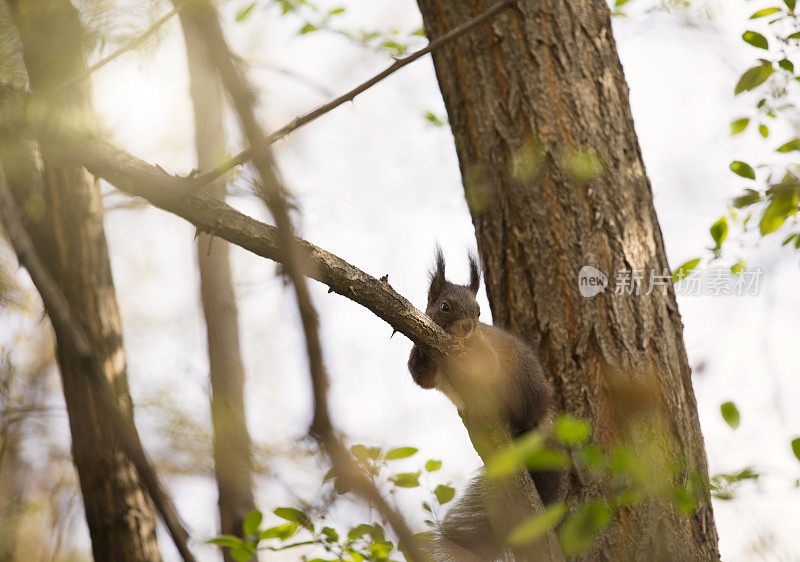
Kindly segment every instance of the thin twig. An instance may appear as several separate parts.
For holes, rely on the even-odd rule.
[[[338,107],[346,102],[351,101],[358,95],[410,63],[456,39],[472,29],[487,21],[506,8],[513,4],[515,0],[502,0],[491,7],[484,12],[450,31],[436,38],[425,47],[406,57],[398,59],[389,67],[362,83],[343,95],[312,110],[305,114],[294,119],[268,136],[258,145],[251,144],[251,146],[216,168],[199,176],[201,186],[206,184],[223,175],[232,169],[251,160],[257,152],[262,151],[268,146],[292,132]]]
[[[71,313],[69,304],[42,261],[34,244],[27,232],[13,196],[7,184],[2,168],[0,168],[0,220],[21,264],[28,272],[41,297],[60,343],[75,352],[87,367],[81,371],[87,378],[87,387],[95,390],[98,403],[108,420],[120,447],[134,465],[147,491],[185,562],[195,562],[194,558],[187,545],[189,535],[181,523],[177,512],[146,455],[132,422],[121,411],[110,384],[92,351],[91,344],[83,328]]]
[[[144,32],[131,40],[120,48],[103,58],[93,64],[80,73],[65,81],[54,89],[55,92],[62,91],[83,80],[96,71],[120,56],[138,47],[153,35],[161,27],[180,11],[181,4],[177,4],[175,7],[160,18],[150,27]]]

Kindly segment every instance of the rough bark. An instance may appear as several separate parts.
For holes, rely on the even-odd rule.
[[[120,407],[132,419],[132,405],[128,389],[120,321],[107,251],[98,185],[79,164],[55,156],[43,150],[43,181],[37,183],[35,170],[22,168],[16,154],[3,150],[6,169],[20,207],[27,210],[28,226],[37,248],[88,337],[91,348],[115,392]],[[161,559],[155,535],[155,518],[131,463],[119,450],[93,388],[86,385],[85,363],[76,351],[58,339],[57,355],[71,430],[73,459],[78,473],[95,560],[108,561],[157,561]],[[81,32],[75,10],[66,0],[11,3],[25,50],[24,57],[34,95],[46,95],[52,86],[85,68],[82,53],[74,37],[80,37]],[[50,106],[49,119],[79,119],[89,110],[88,88],[77,86]],[[30,147],[16,147],[21,151]]]
[[[538,347],[549,366],[564,410],[592,421],[597,439],[605,445],[635,441],[621,419],[614,388],[640,382],[653,391],[648,417],[659,418],[665,429],[659,446],[661,462],[678,460],[686,464],[685,474],[707,475],[706,458],[682,335],[682,326],[672,288],[634,295],[615,296],[612,289],[591,299],[579,295],[577,274],[583,265],[595,266],[609,275],[612,286],[618,270],[636,269],[661,275],[668,264],[630,111],[626,84],[611,31],[609,12],[604,0],[523,0],[475,32],[432,54],[448,113],[485,271],[487,289],[494,319]],[[718,560],[717,535],[706,489],[699,509],[690,517],[681,516],[666,502],[650,502],[622,511],[586,557],[592,559]],[[490,5],[488,0],[418,0],[428,35],[435,38]],[[596,178],[585,177],[572,166],[584,150],[596,150],[605,168]],[[599,491],[573,478],[570,498],[577,500],[595,496]]]
[[[215,474],[218,490],[221,533],[242,536],[242,524],[248,513],[255,509],[251,453],[251,440],[247,429],[243,393],[245,371],[240,352],[238,318],[229,255],[229,243],[202,232],[198,237],[197,246],[200,277],[201,300],[206,326],[210,372]],[[195,127],[195,144],[199,169],[211,169],[223,161],[226,153],[223,124],[224,97],[219,79],[207,53],[205,40],[184,9],[180,16],[187,52]],[[225,179],[218,179],[204,189],[215,199],[224,200],[226,191]],[[229,549],[223,553],[227,560],[232,560]]]

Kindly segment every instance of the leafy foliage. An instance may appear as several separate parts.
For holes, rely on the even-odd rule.
[[[284,521],[263,528],[264,517],[260,511],[252,511],[243,522],[243,538],[226,534],[212,538],[207,542],[229,549],[231,556],[238,562],[250,561],[258,551],[281,551],[305,547],[319,551],[320,556],[302,559],[312,562],[335,561],[359,562],[364,561],[389,561],[403,556],[402,546],[388,538],[382,522],[375,522],[376,513],[371,509],[369,522],[356,522],[343,529],[325,524],[325,513],[314,513],[310,510],[287,506],[275,508],[271,513]],[[413,472],[396,472],[397,461],[409,459],[417,454],[418,449],[411,447],[400,447],[387,450],[377,447],[358,444],[351,447],[350,452],[360,468],[380,487],[389,488],[390,494],[399,489],[422,488],[427,492],[428,500],[421,502],[421,507],[426,516],[426,525],[434,529],[439,523],[439,508],[454,499],[455,489],[448,484],[429,482],[427,475],[441,469],[442,461],[430,458],[424,462],[424,469]],[[331,469],[322,481],[331,485],[335,498],[351,494],[348,488]],[[432,538],[432,532],[423,532],[416,535],[424,542]]]

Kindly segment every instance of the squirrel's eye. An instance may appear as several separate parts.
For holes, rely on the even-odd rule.
[[[448,303],[446,302],[442,302],[440,306],[440,310],[446,313],[450,312],[450,307]]]

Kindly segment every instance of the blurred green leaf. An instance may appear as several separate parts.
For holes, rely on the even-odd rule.
[[[750,118],[740,118],[731,122],[731,134],[733,135],[738,134],[744,131],[747,127],[750,121]]]
[[[739,260],[734,264],[730,267],[731,272],[737,275],[741,274],[746,270],[747,264],[745,260]]]
[[[239,11],[234,19],[238,22],[244,21],[252,12],[256,6],[255,1]]]
[[[727,217],[720,217],[710,228],[710,233],[718,248],[727,239],[728,230]]]
[[[761,34],[757,32],[753,31],[745,31],[742,36],[742,39],[749,44],[755,47],[767,50],[769,47],[767,39]]]
[[[800,437],[796,438],[791,441],[791,447],[794,454],[798,461],[800,461]]]
[[[243,522],[243,531],[245,535],[251,535],[257,533],[263,518],[263,514],[258,510],[253,510],[246,516]]]
[[[302,526],[313,530],[313,525],[308,516],[296,508],[290,507],[278,507],[272,511],[275,515],[281,518],[298,524]]]
[[[757,191],[750,189],[745,189],[746,193],[734,199],[732,203],[735,208],[740,209],[749,206],[758,202],[761,200],[761,195]]]
[[[425,470],[429,472],[431,472],[438,471],[441,467],[443,462],[439,460],[435,460],[431,459],[426,462],[425,466]]]
[[[794,10],[796,4],[796,0],[783,0],[785,5],[786,5],[789,10]]]
[[[766,125],[762,124],[759,124],[758,129],[758,130],[760,134],[763,138],[767,138],[769,135],[769,129]]]
[[[282,541],[288,539],[296,533],[299,527],[297,523],[290,522],[269,528],[260,532],[258,536],[259,540],[266,540],[276,538],[280,539]]]
[[[556,418],[555,425],[555,436],[559,441],[568,446],[576,446],[585,442],[591,435],[592,430],[591,425],[587,421],[565,414],[561,414]]]
[[[686,262],[683,264],[673,272],[673,281],[676,283],[687,277],[698,264],[699,264],[701,260],[700,258],[696,258]]]
[[[778,66],[782,69],[792,73],[794,72],[794,65],[790,60],[786,59],[783,59],[778,62]]]
[[[406,488],[411,488],[419,486],[419,480],[418,480],[420,473],[416,472],[414,473],[400,473],[395,475],[390,479],[396,486]]]
[[[734,430],[738,428],[740,424],[740,415],[738,410],[733,402],[729,401],[721,404],[720,408],[721,414],[725,422]]]
[[[407,458],[417,453],[419,449],[412,447],[401,447],[390,450],[386,455],[386,460],[393,460]]]
[[[771,64],[767,63],[763,63],[745,71],[738,82],[734,90],[735,95],[753,89],[760,85],[767,80],[774,70]]]
[[[223,547],[227,547],[231,548],[241,543],[243,541],[240,538],[232,535],[220,535],[222,536],[215,537],[206,541],[208,543],[217,545]]]
[[[776,231],[781,227],[788,217],[791,207],[787,205],[785,201],[775,198],[769,204],[764,211],[759,224],[760,233],[764,236]]]
[[[796,138],[787,142],[775,150],[781,153],[786,153],[800,150],[800,138]]]
[[[730,170],[736,174],[742,177],[749,179],[755,179],[755,173],[752,167],[748,164],[744,162],[738,161],[733,161],[729,166]]]
[[[568,510],[567,503],[562,501],[550,505],[541,513],[515,527],[510,534],[507,540],[508,543],[515,546],[527,544],[536,541],[556,525],[564,516]]]
[[[592,500],[583,504],[576,513],[568,518],[561,528],[560,539],[564,554],[570,557],[575,556],[589,549],[593,544],[596,534],[606,528],[611,520],[611,511],[607,503],[602,500]]]
[[[444,485],[439,485],[435,488],[434,493],[438,503],[441,505],[445,504],[452,500],[455,495],[455,489],[452,487]]]
[[[355,540],[373,531],[373,526],[368,524],[360,524],[349,531],[347,535],[349,540]]]
[[[771,7],[769,8],[765,8],[757,11],[750,16],[750,19],[755,19],[768,16],[783,11],[777,7]]]

